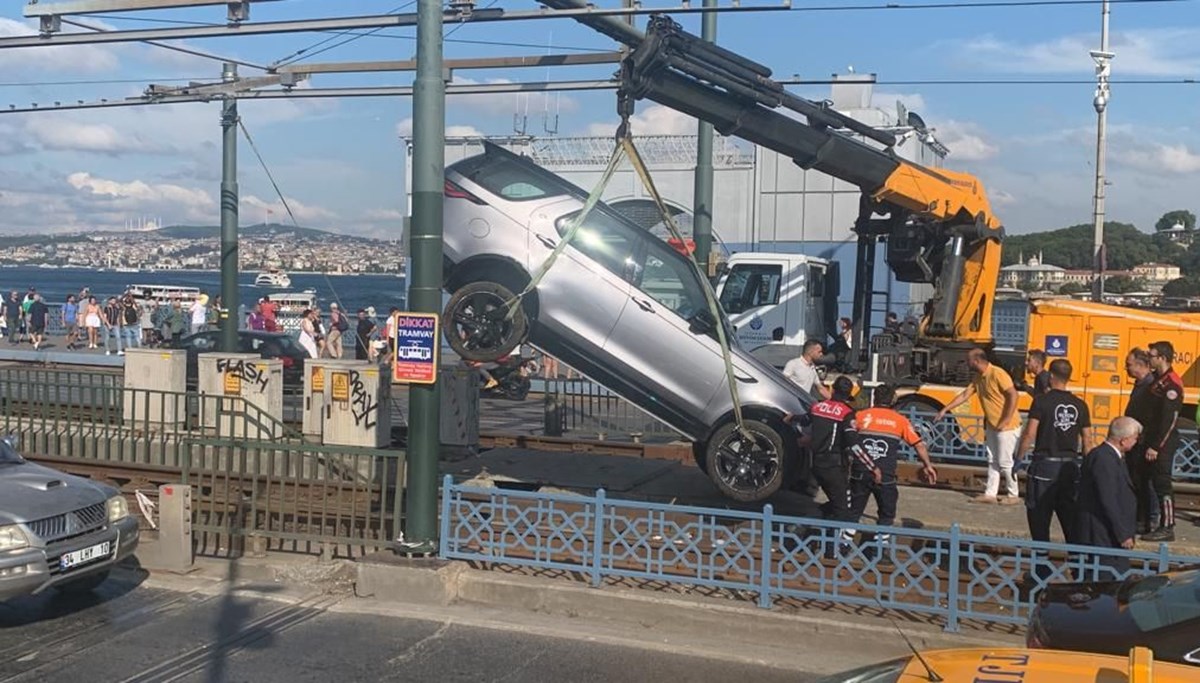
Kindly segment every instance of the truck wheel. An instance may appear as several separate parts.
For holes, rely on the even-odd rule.
[[[528,330],[528,320],[523,306],[517,306],[512,315],[508,316],[508,302],[515,298],[515,294],[505,286],[495,282],[477,281],[461,286],[449,299],[443,317],[447,342],[458,356],[468,361],[489,362],[507,355],[524,341]]]
[[[741,502],[758,502],[767,499],[781,488],[785,481],[789,455],[780,432],[767,423],[754,420],[744,420],[745,432],[738,430],[736,423],[730,422],[717,429],[707,444],[705,459],[706,468],[710,478],[723,495]]]
[[[914,428],[925,441],[932,461],[936,464],[972,462],[980,460],[971,446],[964,441],[958,421],[952,414],[943,419],[943,423],[949,421],[950,425],[939,425],[933,420],[940,408],[928,400],[915,397],[901,397],[893,407],[897,411],[909,418]],[[986,453],[982,458],[986,463]]]

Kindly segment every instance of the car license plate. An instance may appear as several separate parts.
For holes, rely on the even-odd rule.
[[[99,544],[76,551],[63,554],[60,559],[60,565],[62,569],[66,569],[76,566],[98,559],[106,557],[110,552],[111,542],[104,542]]]

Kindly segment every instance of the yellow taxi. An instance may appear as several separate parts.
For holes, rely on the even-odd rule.
[[[1195,683],[1200,680],[1200,667],[1155,661],[1151,650],[1139,647],[1131,650],[1128,657],[1064,651],[1016,649],[959,649],[927,651],[821,679],[820,683],[910,683],[943,681],[947,683],[1119,683]]]

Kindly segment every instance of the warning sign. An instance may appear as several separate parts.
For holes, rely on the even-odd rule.
[[[437,314],[409,313],[398,313],[396,317],[396,340],[393,362],[393,381],[398,383],[431,384],[436,381],[439,358],[439,319]]]
[[[346,372],[335,372],[331,374],[331,400],[337,402],[349,402],[350,398],[350,375]]]
[[[230,371],[223,374],[223,393],[226,395],[241,395],[242,391],[241,376],[236,372]]]
[[[312,368],[311,379],[312,392],[324,392],[325,383],[324,380],[324,368],[320,366],[316,366]]]

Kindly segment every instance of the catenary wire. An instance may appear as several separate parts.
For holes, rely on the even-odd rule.
[[[313,50],[337,39],[338,35],[330,36],[309,46],[293,52],[287,56],[274,62],[272,66],[281,66],[293,63],[302,59],[308,58],[375,34],[381,32],[385,27],[381,27],[360,33],[352,32],[350,36],[337,43],[313,52]],[[385,13],[389,15],[394,15],[414,4],[417,0],[412,0],[396,7]]]

